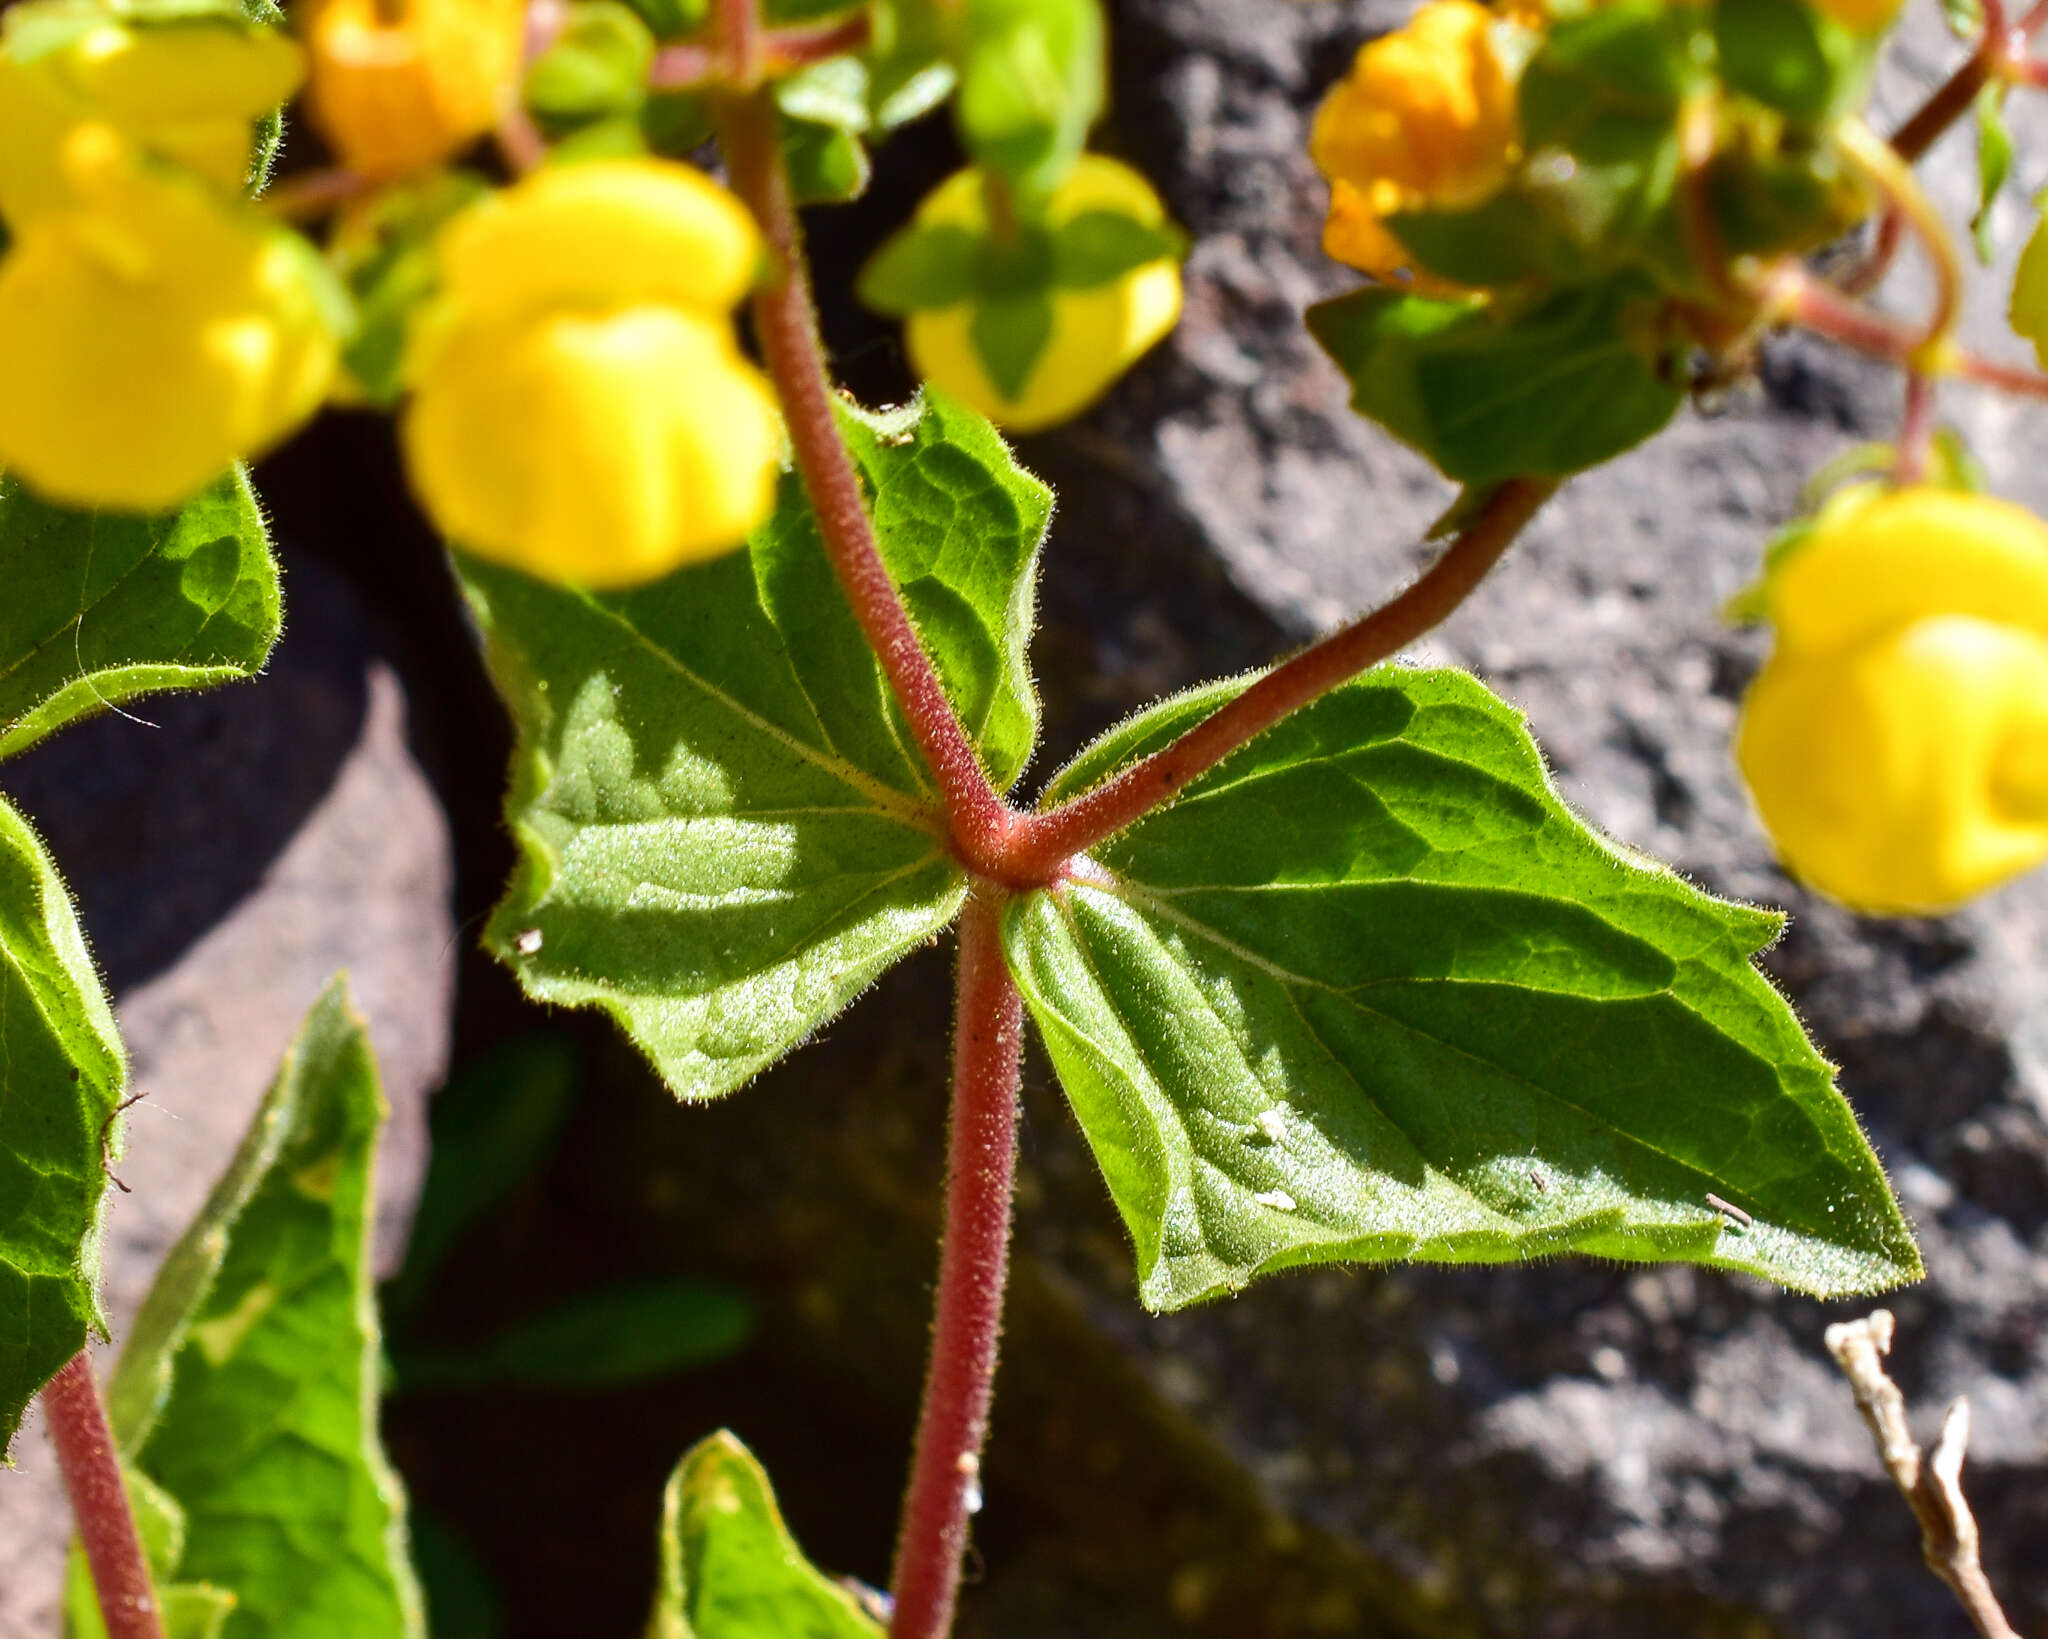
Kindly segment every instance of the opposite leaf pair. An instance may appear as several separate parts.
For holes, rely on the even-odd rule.
[[[1561,1250],[1709,1262],[1821,1293],[1883,1287],[1918,1273],[1910,1237],[1827,1069],[1751,960],[1778,924],[1619,855],[1565,813],[1516,715],[1467,677],[1382,668],[1288,720],[1107,845],[1069,882],[1011,897],[1002,924],[1009,961],[1132,1235],[1147,1304],[1178,1308],[1297,1262],[1414,1259],[1493,1262]],[[794,481],[747,553],[617,597],[571,594],[471,562],[462,569],[521,735],[510,809],[523,864],[489,939],[534,995],[611,1011],[686,1100],[737,1088],[952,919],[968,883],[946,848],[925,774],[827,566]],[[885,558],[994,781],[1007,788],[1030,754],[1037,717],[1024,658],[1045,497],[973,415],[935,395],[894,419],[842,418],[872,498]],[[1108,737],[1053,781],[1052,798],[1083,790],[1223,702],[1229,683],[1158,707]]]

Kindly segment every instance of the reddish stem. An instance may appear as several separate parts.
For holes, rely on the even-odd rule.
[[[774,269],[754,297],[753,312],[759,341],[783,409],[797,464],[816,514],[826,553],[939,787],[956,851],[971,871],[1007,881],[1001,855],[1012,817],[987,777],[881,559],[858,474],[839,434],[796,213],[769,103],[757,95],[720,99],[719,132],[736,193],[751,207],[773,251]],[[721,13],[749,10],[748,0],[726,0]]]
[[[110,1639],[163,1639],[163,1631],[147,1563],[137,1532],[116,1446],[87,1354],[82,1351],[71,1359],[42,1390],[41,1397],[50,1436]]]
[[[1909,369],[1925,338],[1917,329],[1847,298],[1836,289],[1794,268],[1781,275],[1775,300],[1782,317],[1859,352]],[[1946,348],[1939,362],[1942,373],[2025,397],[2048,398],[2048,374],[2023,366],[2007,365],[1962,348]]]
[[[1904,406],[1892,474],[1895,484],[1906,485],[1921,482],[1927,470],[1935,426],[1937,388],[1933,378],[1918,371],[1910,371],[1906,378]]]
[[[1000,940],[1000,895],[982,887],[968,900],[960,924],[952,1098],[945,1214],[933,1335],[909,1484],[902,1514],[894,1570],[891,1639],[942,1639],[950,1632],[972,1514],[979,1505],[979,1472],[997,1359],[1011,1223],[1022,1031],[1021,997],[1005,963]]]
[[[1278,721],[1392,655],[1443,620],[1476,587],[1558,485],[1556,481],[1523,478],[1502,483],[1431,568],[1395,599],[1288,660],[1177,740],[1092,791],[1041,814],[1019,816],[1006,863],[1017,880],[1050,880],[1073,856],[1169,802],[1192,781]]]

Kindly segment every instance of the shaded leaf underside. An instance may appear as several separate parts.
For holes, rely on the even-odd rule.
[[[46,505],[0,475],[0,568],[9,595],[0,602],[0,756],[13,755],[70,722],[155,690],[194,688],[256,674],[269,653],[281,622],[278,581],[257,501],[242,472],[228,474],[178,513],[156,516],[75,511]]]

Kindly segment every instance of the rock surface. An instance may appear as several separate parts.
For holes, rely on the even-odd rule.
[[[387,1267],[400,1249],[424,1163],[424,1102],[445,1071],[455,948],[448,825],[408,743],[406,699],[359,602],[334,573],[309,562],[288,564],[288,629],[262,679],[205,695],[151,699],[69,730],[0,772],[8,793],[32,819],[68,880],[111,991],[131,1061],[131,1091],[145,1096],[128,1114],[127,1150],[116,1170],[130,1192],[113,1196],[103,1256],[114,1345],[173,1242],[230,1156],[300,1021],[336,969],[349,969],[355,1003],[368,1019],[393,1114],[379,1156],[378,1251]],[[17,1442],[18,1468],[0,1472],[0,1639],[53,1639],[69,1519],[49,1449],[34,1411]]]
[[[1360,1548],[1455,1631],[1552,1636],[1785,1633],[1807,1637],[1966,1634],[1968,1625],[1919,1563],[1914,1535],[1820,1346],[1824,1322],[1870,1305],[1824,1306],[1719,1274],[1559,1263],[1521,1270],[1339,1272],[1276,1278],[1229,1304],[1157,1321],[1138,1314],[1114,1249],[1077,1250],[1062,1207],[1025,1214],[1024,1243],[1070,1279],[1092,1321],[1261,1483],[1276,1510]],[[1960,1392],[1977,1412],[1970,1472],[1993,1572],[2023,1630],[2048,1617],[2048,1239],[2048,875],[1940,922],[1866,922],[1808,898],[1775,871],[1727,751],[1737,701],[1763,645],[1717,620],[1814,469],[1855,441],[1891,436],[1897,378],[1809,341],[1776,343],[1761,382],[1710,417],[1688,412],[1652,444],[1571,485],[1489,583],[1418,656],[1470,666],[1528,712],[1568,800],[1614,836],[1662,857],[1714,890],[1791,909],[1791,932],[1766,960],[1841,1073],[1921,1232],[1931,1279],[1892,1301],[1902,1327],[1898,1372],[1923,1423]],[[1345,387],[1300,328],[1301,307],[1352,282],[1316,251],[1322,192],[1303,153],[1308,112],[1362,40],[1400,20],[1400,5],[1286,6],[1263,0],[1127,0],[1119,9],[1117,135],[1194,235],[1187,322],[1082,438],[1125,450],[1118,472],[1213,554],[1245,597],[1301,637],[1383,598],[1409,574],[1448,489],[1423,463],[1345,411]],[[1956,390],[1945,403],[2003,494],[2048,507],[2043,412]],[[1897,113],[1961,55],[1930,16],[1910,30],[1881,90],[1880,107]],[[2021,170],[1995,218],[2011,262],[2048,160],[2039,108],[2019,105]],[[1967,131],[1937,149],[1927,174],[1959,220],[1976,182]],[[1996,347],[2008,271],[1974,279],[1972,333]],[[1096,1188],[1085,1161],[1041,1155],[1039,1171]],[[1924,298],[1909,269],[1885,294],[1907,312]],[[1061,532],[1055,555],[1103,549]]]

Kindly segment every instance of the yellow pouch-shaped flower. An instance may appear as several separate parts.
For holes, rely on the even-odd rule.
[[[1005,391],[993,378],[974,340],[975,302],[910,312],[905,323],[906,348],[918,373],[997,423],[1016,432],[1032,432],[1072,418],[1098,400],[1135,361],[1171,331],[1181,311],[1183,293],[1179,266],[1171,257],[1161,257],[1089,288],[1053,288],[1049,293],[1052,318],[1050,334],[1015,392]],[[1145,178],[1129,167],[1099,155],[1083,155],[1045,206],[1042,225],[1053,232],[1087,211],[1113,212],[1153,229],[1166,224],[1165,209]],[[981,173],[970,168],[951,177],[923,201],[914,219],[919,226],[955,225],[980,236],[990,230]]]
[[[2008,503],[1954,491],[1917,487],[1888,492],[1861,490],[1838,499],[1770,579],[1766,596],[1779,644],[1744,701],[1737,755],[1752,794],[1788,868],[1816,888],[1861,911],[1889,914],[1945,911],[2048,859],[2048,526]]]
[[[1405,27],[1362,46],[1347,77],[1327,94],[1316,115],[1310,142],[1311,158],[1334,188],[1324,247],[1330,255],[1383,278],[1406,266],[1406,256],[1382,220],[1407,209],[1464,210],[1481,204],[1505,183],[1517,151],[1515,86],[1493,45],[1494,12],[1469,0],[1430,0]]]
[[[307,31],[312,61],[308,107],[312,121],[345,167],[377,180],[410,174],[438,164],[491,130],[515,93],[523,55],[524,7],[519,0],[397,0],[318,0]]]
[[[160,511],[183,502],[233,462],[268,448],[317,410],[337,365],[337,296],[323,268],[304,241],[185,177],[134,163],[105,127],[87,125],[67,141],[67,180],[84,202],[29,219],[0,263],[0,464],[51,500],[77,505]]]
[[[453,219],[437,239],[440,291],[412,328],[405,368],[412,395],[400,429],[412,483],[434,523],[459,546],[550,580],[594,587],[628,586],[737,546],[772,511],[782,437],[774,396],[732,339],[730,309],[752,280],[759,239],[745,210],[695,170],[663,160],[623,160],[549,167]]]
[[[0,215],[18,230],[33,217],[76,202],[59,162],[65,138],[82,122],[104,122],[141,152],[182,165],[223,189],[240,190],[249,175],[253,123],[288,98],[300,82],[304,64],[297,44],[275,30],[210,19],[133,26],[111,20],[85,28],[60,48],[27,52],[21,42],[47,7],[33,3],[12,8],[0,28]]]
[[[442,337],[419,380],[402,428],[411,479],[435,523],[449,538],[479,554],[550,580],[603,588],[637,584],[735,546],[772,508],[781,433],[773,395],[733,346],[727,322],[673,307],[639,306],[604,314],[563,312],[524,322],[461,324]]]
[[[760,239],[750,214],[731,194],[689,165],[661,159],[621,159],[546,166],[505,192],[460,215],[440,237],[438,252],[448,298],[468,317],[505,319],[558,307],[668,304],[721,312],[731,309],[750,289],[760,260]]]

